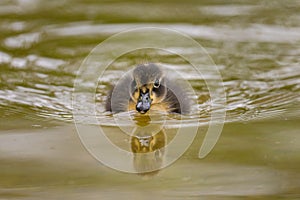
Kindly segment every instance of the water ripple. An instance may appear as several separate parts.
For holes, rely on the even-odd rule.
[[[262,5],[256,5],[252,2],[226,5],[205,3],[195,6],[188,4],[184,6],[175,4],[171,6],[162,3],[158,6],[151,7],[152,11],[148,16],[144,16],[145,10],[151,9],[143,3],[134,3],[130,6],[123,3],[97,5],[75,2],[64,11],[66,0],[59,3],[43,2],[38,0],[10,2],[6,1],[1,3],[0,13],[1,17],[0,26],[4,34],[0,38],[0,107],[4,109],[0,112],[3,116],[11,110],[12,116],[17,111],[29,116],[59,119],[65,121],[72,119],[72,105],[71,105],[73,86],[80,64],[93,47],[110,35],[133,28],[144,27],[151,27],[170,28],[191,36],[202,44],[216,63],[217,67],[222,75],[223,83],[217,82],[216,77],[206,74],[202,77],[190,71],[186,65],[187,64],[163,51],[158,54],[148,54],[152,57],[161,57],[167,69],[174,69],[189,80],[196,93],[193,97],[200,103],[194,107],[200,112],[185,119],[186,124],[192,124],[196,122],[206,123],[210,118],[212,104],[209,93],[204,80],[210,80],[216,86],[224,85],[227,97],[227,122],[244,121],[300,114],[298,106],[300,99],[300,51],[299,46],[300,38],[299,17],[296,11],[299,7],[299,2],[295,1],[284,4],[277,2],[266,2]],[[104,75],[98,85],[96,99],[98,117],[103,124],[111,124],[111,118],[104,110],[104,104],[109,87],[114,82],[131,66],[135,58],[131,57],[114,64]],[[193,55],[194,49],[177,48],[182,54]],[[121,16],[127,18],[126,23],[119,20],[115,21],[111,16]],[[88,91],[95,83],[88,82],[82,87]],[[264,12],[276,13],[276,16],[268,17]],[[45,14],[52,16],[48,19],[38,19]],[[169,119],[170,124],[176,124],[176,118]],[[83,103],[93,104],[82,99]],[[73,16],[75,20],[68,20]],[[50,15],[49,10],[55,14]]]

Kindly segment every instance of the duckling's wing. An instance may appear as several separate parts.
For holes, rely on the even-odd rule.
[[[166,97],[166,102],[168,103],[170,111],[173,112],[181,114],[189,114],[191,110],[191,103],[190,96],[187,86],[186,88],[184,83],[183,85],[183,81],[174,79],[166,79],[167,92]]]
[[[116,112],[116,113],[120,112],[124,112],[128,110],[128,104],[130,100],[131,102],[131,97],[130,93],[131,91],[130,87],[133,80],[132,76],[129,74],[127,74],[121,78],[118,82],[109,92],[107,96],[107,99],[105,107],[106,111]]]
[[[107,98],[105,104],[105,110],[111,112],[112,111],[111,104],[111,97],[113,92],[114,86],[112,86],[112,87],[109,91],[107,95]]]

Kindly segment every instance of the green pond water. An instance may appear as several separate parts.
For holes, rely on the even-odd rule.
[[[57,1],[35,0],[2,0],[0,6],[0,199],[290,199],[300,199],[300,20],[300,0],[212,1],[127,1],[67,0]],[[79,139],[74,122],[72,98],[76,78],[80,73],[79,68],[92,49],[109,37],[122,31],[145,27],[168,28],[190,36],[200,44],[207,53],[202,62],[212,64],[212,59],[222,78],[222,82],[209,74],[196,75],[186,60],[179,56],[163,50],[143,49],[132,51],[117,58],[99,79],[95,91],[90,80],[83,81],[79,104],[87,107],[78,123],[92,127],[101,126],[112,143],[126,151],[131,151],[134,139],[123,133],[131,124],[123,114],[117,116],[121,121],[121,128],[117,127],[111,114],[104,111],[104,102],[111,85],[137,64],[151,62],[160,63],[169,71],[174,70],[188,81],[194,92],[192,97],[196,102],[191,115],[182,117],[174,114],[156,113],[153,121],[160,122],[162,116],[166,124],[160,135],[160,142],[168,144],[174,140],[179,126],[184,126],[188,131],[192,127],[197,127],[197,133],[192,143],[178,160],[163,169],[150,173],[136,174],[121,172],[105,166],[89,153]],[[214,110],[206,80],[216,88],[224,88],[226,96],[226,117],[221,136],[212,151],[201,160],[198,154],[208,128],[211,114]],[[151,169],[169,159],[169,152],[157,151],[161,155],[147,158],[139,157],[124,157],[137,169]],[[115,163],[121,162],[104,146],[95,145]],[[184,55],[195,55],[195,50],[182,45],[175,48]],[[147,119],[131,112],[130,116],[138,123],[145,124]],[[110,48],[121,48],[130,45],[130,41],[121,41]],[[97,100],[93,103],[86,97],[93,91]],[[94,103],[97,122],[90,120]],[[96,60],[101,64],[105,60]],[[92,137],[90,141],[98,141]],[[90,129],[86,129],[87,136]]]

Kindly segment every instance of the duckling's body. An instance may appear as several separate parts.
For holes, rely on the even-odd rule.
[[[190,108],[190,104],[184,89],[177,85],[174,80],[171,80],[167,78],[159,66],[155,64],[140,64],[130,73],[121,78],[120,80],[112,90],[108,96],[106,104],[106,110],[114,112],[122,112],[135,110],[143,114],[148,112],[150,110],[157,110],[167,112],[182,113],[184,114],[189,112]]]

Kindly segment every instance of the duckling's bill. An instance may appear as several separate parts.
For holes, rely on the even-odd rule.
[[[150,109],[151,105],[151,101],[152,103],[150,96],[149,91],[145,92],[141,92],[136,105],[136,110],[141,113],[143,114],[147,112]]]

